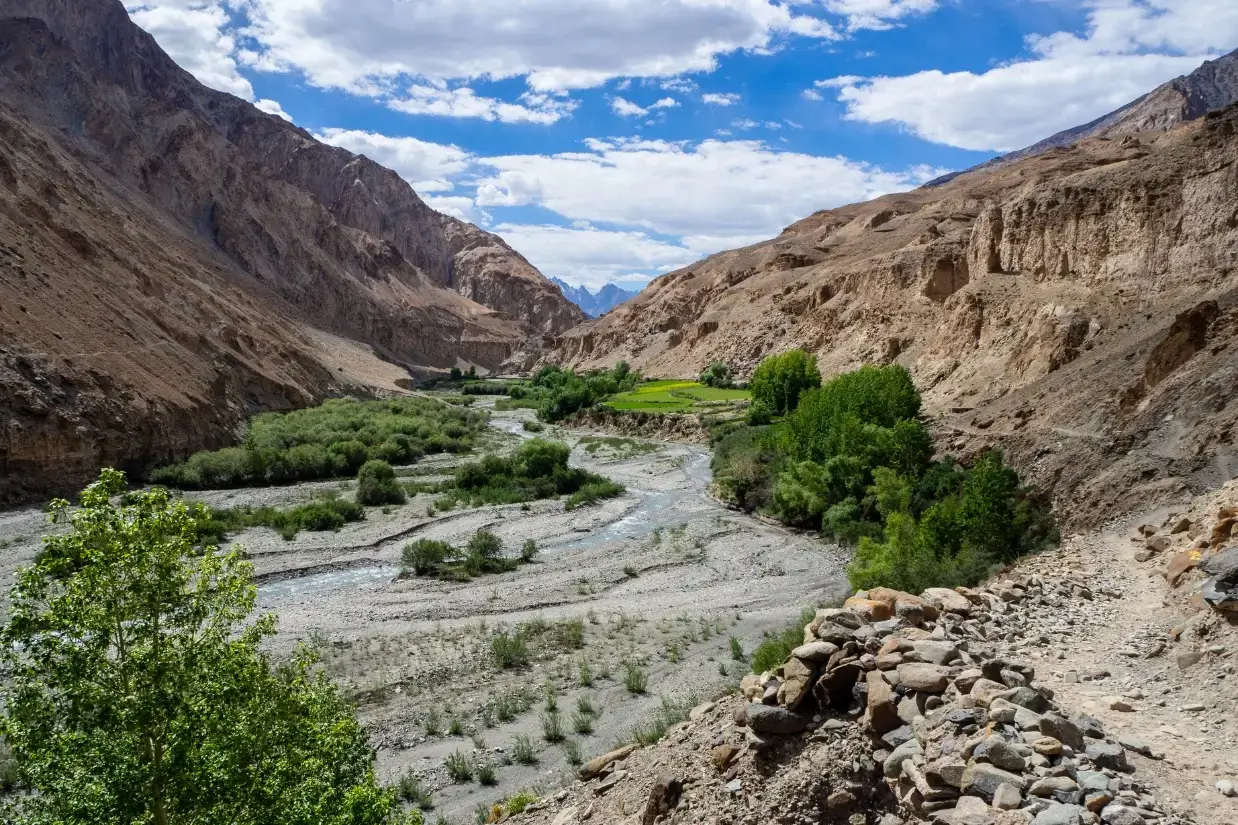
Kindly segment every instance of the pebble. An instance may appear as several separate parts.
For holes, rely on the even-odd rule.
[[[1227,797],[1233,797],[1238,796],[1238,790],[1236,790],[1235,785],[1231,780],[1219,780],[1216,784],[1217,790],[1223,795]]]

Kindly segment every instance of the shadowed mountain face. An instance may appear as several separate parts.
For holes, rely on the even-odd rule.
[[[529,336],[563,331],[585,318],[537,270],[494,235],[431,210],[398,175],[364,158],[318,142],[311,135],[232,96],[208,90],[174,64],[114,0],[9,0],[0,7],[0,414],[0,500],[72,488],[104,461],[130,467],[228,441],[232,427],[255,410],[303,405],[332,392],[397,386],[413,368],[447,368],[460,361],[495,368]]]
[[[583,286],[576,287],[556,278],[551,278],[552,282],[559,287],[565,297],[575,304],[591,318],[595,318],[605,314],[617,306],[635,297],[638,293],[623,289],[612,283],[608,283],[595,293]]]
[[[563,335],[547,359],[589,369],[625,360],[650,375],[689,377],[716,360],[748,373],[764,356],[799,346],[817,354],[827,377],[865,363],[900,363],[909,368],[947,445],[964,452],[1000,446],[1035,484],[1052,491],[1068,520],[1129,510],[1231,477],[1238,469],[1238,365],[1232,350],[1238,343],[1238,107],[1232,107],[1164,132],[1083,140],[1072,147],[961,175],[942,185],[815,213],[768,242],[719,254],[655,280],[632,301]]]
[[[1200,118],[1209,112],[1238,102],[1238,49],[1220,58],[1206,62],[1189,74],[1167,82],[1125,106],[1094,121],[1060,132],[1033,145],[988,161],[968,171],[992,168],[1068,146],[1088,137],[1116,137],[1148,131],[1165,131],[1183,123]],[[964,173],[952,173],[928,182],[929,187],[943,184]]]

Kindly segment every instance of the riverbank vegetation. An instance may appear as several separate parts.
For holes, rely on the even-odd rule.
[[[485,574],[506,572],[533,561],[537,553],[536,543],[526,542],[517,557],[505,556],[503,541],[491,531],[482,530],[473,535],[465,547],[457,548],[447,542],[423,538],[406,544],[402,550],[403,573],[422,577],[434,577],[460,581],[466,581]]]
[[[921,419],[921,398],[905,368],[868,366],[821,384],[813,356],[795,351],[762,362],[752,381],[754,405],[782,418],[769,425],[739,427],[718,442],[713,460],[717,494],[749,511],[758,510],[791,526],[812,529],[857,549],[848,575],[856,589],[882,585],[918,592],[926,587],[976,583],[998,565],[1056,542],[1057,532],[1047,506],[1027,489],[997,451],[985,453],[967,467],[949,455],[934,460],[933,439]]]
[[[221,450],[198,452],[185,461],[156,469],[150,476],[151,482],[181,489],[225,489],[241,487],[289,484],[302,481],[355,476],[367,461],[380,460],[392,464],[410,464],[426,454],[469,452],[487,421],[487,414],[420,397],[365,401],[348,398],[330,400],[317,407],[283,413],[266,413],[253,417],[241,445]]]
[[[461,506],[481,506],[489,504],[514,504],[566,495],[568,509],[623,494],[624,487],[602,476],[567,465],[571,450],[563,443],[534,437],[524,443],[509,456],[488,455],[479,461],[459,467],[452,481],[431,490],[443,493],[435,503],[437,509],[446,510]]]

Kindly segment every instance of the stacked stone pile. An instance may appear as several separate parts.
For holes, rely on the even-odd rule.
[[[804,642],[776,672],[748,676],[740,686],[750,703],[743,714],[750,746],[761,748],[769,738],[817,727],[832,713],[860,717],[873,742],[874,756],[907,818],[951,825],[1086,825],[1152,825],[1183,821],[1167,813],[1132,775],[1127,748],[1155,758],[1157,754],[1140,740],[1108,738],[1099,721],[1060,707],[1031,664],[997,654],[996,647],[1028,626],[1026,614],[1066,600],[1091,600],[1094,596],[1082,583],[1030,575],[996,582],[982,589],[929,589],[919,596],[882,588],[856,594],[840,608],[820,610],[805,629]]]

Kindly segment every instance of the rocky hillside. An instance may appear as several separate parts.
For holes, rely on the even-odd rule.
[[[0,501],[75,488],[103,461],[133,467],[229,440],[231,428],[254,410],[303,405],[327,393],[395,386],[415,367],[445,368],[460,362],[495,368],[530,334],[564,330],[585,317],[530,265],[495,236],[431,210],[395,172],[313,139],[308,133],[230,96],[208,90],[176,66],[113,0],[12,0],[0,7],[0,400]]]
[[[998,157],[968,171],[997,167],[1063,147],[1068,147],[1087,137],[1104,137],[1111,138],[1151,131],[1166,131],[1183,123],[1203,117],[1209,112],[1238,102],[1238,50],[1212,61],[1207,61],[1194,71],[1164,84],[1119,109],[1089,123],[1063,131],[1023,149]],[[961,173],[953,173],[929,182],[928,186],[941,185]]]
[[[1238,468],[1233,442],[1238,414],[1238,372],[1232,354],[1238,316],[1238,106],[1163,134],[1087,139],[1077,145],[995,169],[966,174],[947,184],[814,214],[765,243],[721,254],[659,278],[631,302],[564,335],[550,358],[580,367],[607,365],[624,358],[649,374],[693,376],[713,359],[726,361],[743,373],[768,354],[798,346],[817,353],[827,376],[866,362],[905,364],[911,371],[947,444],[962,452],[1000,445],[1033,482],[1053,492],[1068,524],[1097,513],[1117,514],[1190,488],[1216,486]]]

